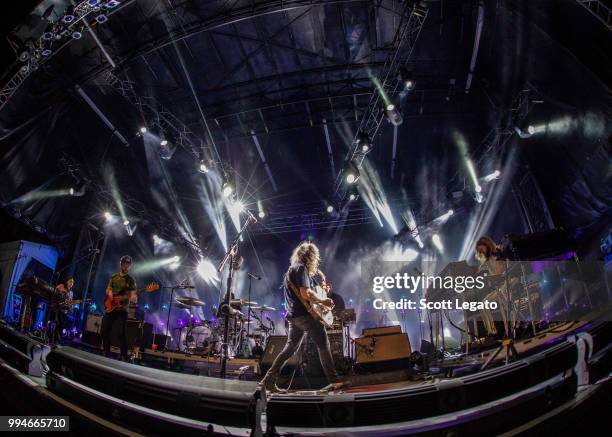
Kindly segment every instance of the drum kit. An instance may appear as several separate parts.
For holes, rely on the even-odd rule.
[[[266,312],[278,311],[276,308],[258,304],[257,302],[243,299],[231,299],[229,315],[230,319],[228,341],[228,358],[243,357],[262,357],[268,337],[274,334],[275,328],[274,323]],[[178,331],[179,345],[179,351],[191,354],[206,356],[219,356],[222,352],[223,326],[223,320],[220,316],[211,320],[199,320],[192,317],[188,323],[174,328]],[[183,296],[175,297],[174,303],[180,308],[187,309],[204,306],[204,302],[196,298]]]

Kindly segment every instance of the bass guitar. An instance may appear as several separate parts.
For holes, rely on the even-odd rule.
[[[129,294],[125,294],[121,295],[106,295],[104,303],[104,308],[106,313],[109,313],[122,306],[123,302],[129,299]],[[137,289],[137,293],[146,292],[152,292],[157,290],[160,288],[159,284],[154,283],[150,283],[145,287],[138,290]]]

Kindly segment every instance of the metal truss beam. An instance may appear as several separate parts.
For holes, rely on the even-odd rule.
[[[208,153],[207,159],[212,157],[211,150],[204,147],[194,133],[179,119],[168,109],[153,97],[147,96],[142,96],[136,93],[133,82],[128,79],[122,80],[111,71],[107,71],[102,76],[103,83],[111,87],[124,97],[138,109],[142,115],[144,120],[149,124],[148,128],[158,129],[162,133],[171,135],[175,144],[190,153],[194,158],[199,159],[203,158],[202,154],[205,149]]]
[[[586,9],[595,17],[605,25],[609,29],[607,30],[612,30],[612,10],[601,1],[597,0],[576,0],[578,4],[582,6]]]
[[[216,12],[212,15],[193,22],[186,22],[162,35],[143,42],[133,49],[114,59],[119,68],[135,59],[154,52],[175,43],[203,32],[207,32],[225,27],[238,22],[264,16],[308,8],[337,4],[368,3],[370,0],[265,0],[260,2],[255,1],[235,7],[235,3],[228,9]],[[108,70],[108,66],[99,65],[84,75],[80,82],[84,82]],[[190,2],[184,2],[184,4],[172,6],[177,10],[183,7],[187,9],[191,7]]]
[[[4,108],[14,94],[30,75],[69,44],[78,39],[72,35],[81,34],[87,31],[91,33],[97,44],[109,61],[112,67],[116,67],[87,20],[91,17],[102,12],[108,17],[136,0],[127,0],[110,9],[106,9],[104,1],[97,7],[92,6],[88,0],[83,0],[76,5],[72,13],[72,20],[68,22],[64,20],[65,15],[59,18],[52,26],[52,30],[46,31],[34,42],[29,44],[24,53],[28,53],[26,59],[22,62],[17,71],[0,90],[0,112]]]

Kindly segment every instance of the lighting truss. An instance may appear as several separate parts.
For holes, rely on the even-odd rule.
[[[140,111],[143,118],[147,122],[147,126],[150,130],[173,134],[172,135],[173,140],[176,145],[181,147],[195,158],[200,160],[202,151],[206,150],[209,158],[212,157],[210,148],[203,146],[201,140],[178,118],[160,102],[153,97],[139,95],[135,90],[133,82],[128,79],[121,79],[113,71],[107,71],[102,74],[101,79],[103,83],[111,87],[125,98]]]
[[[601,1],[597,0],[577,0],[577,3],[585,8],[608,28],[608,30],[612,30],[612,10]]]
[[[364,152],[358,145],[357,136],[362,132],[366,133],[373,142],[385,116],[382,93],[392,99],[401,87],[401,81],[398,76],[399,69],[406,63],[414,48],[427,17],[428,12],[427,8],[423,8],[417,5],[413,7],[406,5],[396,32],[391,50],[379,74],[381,92],[372,92],[369,103],[362,118],[353,143],[353,148],[347,159],[356,163],[357,167],[361,168],[363,161],[368,152]],[[335,194],[339,201],[343,201],[346,193],[340,177],[337,177],[335,188]]]
[[[197,256],[202,257],[203,251],[197,241],[188,239],[184,235],[174,222],[166,220],[157,213],[149,210],[142,202],[129,196],[123,192],[119,191],[121,201],[129,216],[141,221],[146,221],[156,228],[158,235],[168,240],[183,244]],[[115,203],[115,197],[105,184],[99,182],[86,177],[83,172],[79,163],[70,155],[64,153],[59,160],[59,167],[63,173],[86,183],[91,187],[91,191],[105,204],[111,204]]]
[[[70,15],[74,18],[69,21],[65,21],[66,14],[60,17],[54,22],[50,24],[50,29],[45,31],[36,41],[29,43],[24,51],[24,58],[21,65],[17,71],[0,90],[0,112],[5,107],[15,93],[32,72],[71,42],[75,40],[72,35],[76,32],[82,33],[90,27],[86,21],[89,17],[104,11],[107,16],[135,1],[131,0],[124,1],[114,6],[106,6],[117,3],[113,1],[102,1],[93,7],[88,0],[84,0],[76,5]]]

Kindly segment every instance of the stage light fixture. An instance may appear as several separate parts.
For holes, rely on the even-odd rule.
[[[19,61],[24,62],[26,62],[30,57],[30,52],[27,50],[23,50],[19,53],[18,57]]]
[[[168,143],[169,142],[165,139],[163,139],[160,141],[160,145],[162,146],[166,146]]]
[[[53,40],[55,35],[53,31],[53,25],[51,24],[49,24],[42,35],[42,39],[46,41],[50,41]]]
[[[349,184],[353,184],[357,182],[360,177],[360,173],[358,168],[356,164],[352,161],[348,161],[345,166],[344,171],[344,175],[345,181]]]
[[[66,10],[66,11],[63,17],[62,16],[62,20],[65,24],[69,24],[71,23],[75,20],[74,11],[74,6],[70,5]]]
[[[483,177],[482,180],[484,182],[490,182],[500,177],[501,173],[499,170],[495,170],[495,171]]]
[[[434,234],[432,237],[432,242],[441,254],[442,253],[444,252],[444,248],[440,237],[438,234]]]
[[[47,57],[51,55],[52,51],[50,48],[46,48],[41,51],[41,55],[44,57]]]
[[[398,126],[402,124],[403,123],[403,119],[401,114],[399,110],[395,104],[393,103],[388,103],[385,108],[386,115],[388,119],[394,126]]]
[[[232,186],[229,182],[225,182],[222,187],[222,193],[225,198],[230,197],[234,190]]]
[[[147,128],[145,126],[141,126],[139,130],[141,134],[147,133]]]
[[[119,1],[115,0],[109,0],[105,5],[106,8],[111,9],[116,7],[119,5]]]
[[[200,173],[205,174],[209,172],[209,169],[204,160],[200,160],[197,168]]]
[[[527,128],[527,132],[531,135],[535,134],[536,130],[534,126],[533,125],[529,125]]]
[[[123,224],[124,226],[128,226],[130,224],[129,220],[125,219],[127,220],[124,220]]]
[[[483,188],[479,185],[476,185],[474,189],[476,193],[481,193],[482,189]]]
[[[369,136],[366,132],[360,131],[357,137],[357,141],[358,145],[363,153],[367,153],[371,148],[372,144],[371,140]]]
[[[82,33],[79,31],[74,31],[71,35],[72,39],[77,40],[81,39],[82,37]]]
[[[88,0],[88,2],[89,6],[94,7],[98,5],[101,1],[102,0]]]
[[[349,196],[349,201],[355,201],[357,199],[357,195],[353,193],[350,193]]]
[[[329,214],[333,213],[334,209],[335,208],[331,205],[328,205],[326,209],[327,213],[331,213]]]
[[[399,79],[403,86],[404,90],[410,91],[414,89],[416,85],[416,82],[411,72],[409,72],[407,68],[403,67],[399,69]]]
[[[261,219],[265,218],[265,213],[263,210],[258,212],[258,217]]]
[[[107,221],[113,220],[112,219],[112,214],[110,212],[106,211],[105,213],[104,211],[104,216]]]
[[[100,14],[96,16],[95,19],[97,23],[102,24],[108,21],[108,17],[104,14]]]

